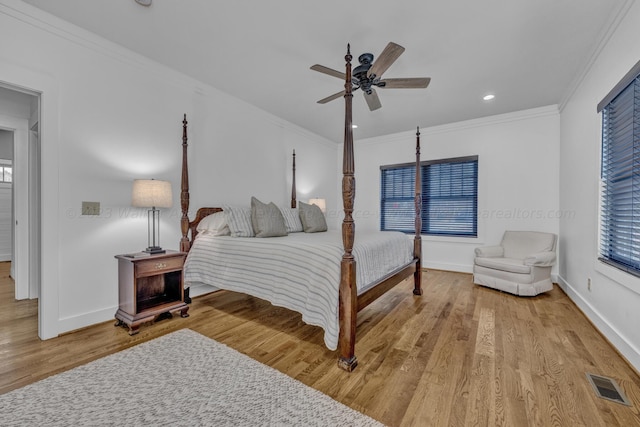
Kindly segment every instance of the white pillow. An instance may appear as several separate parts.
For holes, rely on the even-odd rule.
[[[223,206],[225,217],[230,230],[230,235],[233,237],[254,237],[255,235],[252,225],[251,214],[251,208]]]
[[[216,213],[209,215],[200,221],[196,229],[198,233],[206,234],[216,236],[225,236],[230,235],[230,231],[225,217],[224,212],[216,212]]]
[[[284,207],[280,207],[280,211],[281,211],[285,221],[286,228],[288,233],[298,232],[302,232],[303,228],[298,209],[296,208]]]

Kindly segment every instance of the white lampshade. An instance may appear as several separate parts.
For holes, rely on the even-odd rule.
[[[137,179],[133,181],[132,200],[132,206],[137,207],[153,207],[168,208],[172,207],[172,191],[171,184],[169,181]]]
[[[313,199],[309,199],[309,204],[317,205],[324,214],[326,211],[326,203],[325,199],[317,198]]]

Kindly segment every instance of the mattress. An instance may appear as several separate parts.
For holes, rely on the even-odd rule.
[[[186,286],[199,282],[219,288],[248,294],[268,301],[277,306],[281,306],[301,313],[305,323],[323,328],[325,345],[333,351],[337,348],[339,332],[338,309],[340,265],[344,251],[340,231],[329,231],[321,233],[292,233],[287,236],[266,238],[247,238],[199,234],[194,243],[185,262],[184,270]],[[356,262],[356,282],[359,295],[381,279],[412,262],[413,258],[413,237],[399,232],[374,232],[356,232],[353,252]]]

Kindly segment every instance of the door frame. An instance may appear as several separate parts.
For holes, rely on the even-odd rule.
[[[45,74],[0,59],[0,85],[13,90],[20,90],[40,96],[40,109],[39,132],[41,166],[40,171],[40,213],[41,217],[40,226],[41,252],[40,271],[41,277],[38,304],[38,334],[41,339],[55,338],[60,332],[59,303],[60,269],[60,242],[59,231],[60,227],[59,194],[59,83],[54,76]]]

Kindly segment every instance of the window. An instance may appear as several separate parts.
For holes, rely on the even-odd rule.
[[[421,162],[422,194],[422,234],[446,236],[477,237],[477,193],[478,155],[468,157]],[[415,164],[381,166],[381,230],[396,231],[411,233],[415,231],[415,212],[414,207],[415,185]]]
[[[0,183],[11,183],[12,181],[12,166],[8,165],[4,165],[0,164]]]
[[[600,247],[600,260],[632,274],[640,276],[640,76],[640,68],[636,66],[597,107],[602,114],[601,202]]]

